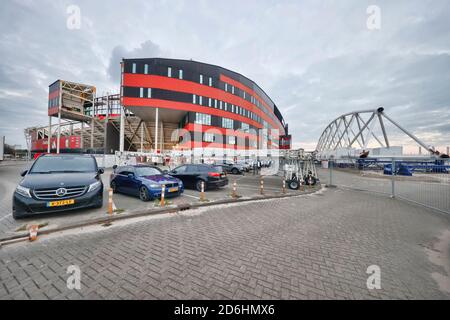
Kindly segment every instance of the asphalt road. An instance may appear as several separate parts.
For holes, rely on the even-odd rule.
[[[0,299],[429,299],[450,299],[450,217],[424,208],[376,194],[350,191],[339,188],[313,195],[219,206],[149,217],[134,222],[116,223],[109,227],[99,227],[95,231],[77,230],[57,235],[39,237],[36,242],[4,246],[0,250]],[[69,265],[79,267],[81,278],[80,290],[67,287]],[[367,287],[368,267],[380,267],[380,289]]]

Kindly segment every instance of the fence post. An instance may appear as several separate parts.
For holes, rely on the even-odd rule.
[[[285,194],[286,192],[286,182],[284,178],[283,177],[282,186],[282,193]]]
[[[392,159],[391,168],[391,198],[395,198],[395,165],[395,159]]]
[[[235,179],[233,183],[232,194],[232,198],[237,198],[236,185],[236,181]]]
[[[263,178],[261,175],[260,182],[260,194],[263,195],[264,195],[264,183]]]
[[[332,180],[333,176],[333,163],[330,159],[328,163],[329,165],[328,164],[329,168],[329,183],[331,187],[333,184]]]

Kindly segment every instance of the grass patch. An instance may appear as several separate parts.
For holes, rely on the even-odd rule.
[[[124,209],[115,209],[113,212],[113,213],[120,214],[124,212],[126,210]]]

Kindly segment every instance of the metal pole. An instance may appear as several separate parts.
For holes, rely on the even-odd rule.
[[[142,123],[141,124],[141,137],[140,141],[141,149],[140,147],[141,153],[143,153],[143,145],[144,131],[144,127]]]
[[[158,149],[158,135],[159,127],[158,129],[159,115],[159,108],[155,108],[155,144],[154,142],[155,151],[153,152],[157,153]]]
[[[333,179],[333,164],[332,160],[329,160],[329,174],[330,186],[334,185],[333,184],[332,177]]]
[[[93,118],[91,120],[91,143],[90,141],[91,147],[90,145],[92,151],[94,148],[94,135],[95,119],[95,115],[93,115]]]
[[[61,105],[58,112],[58,123],[57,140],[57,152],[55,153],[59,154],[60,152],[60,146],[61,130]]]
[[[391,168],[391,197],[394,198],[395,198],[395,159],[392,159]]]
[[[52,118],[53,117],[49,116],[49,120],[48,135],[48,148],[47,153],[50,153],[51,151],[51,140],[52,134],[51,130],[52,122]]]
[[[120,143],[119,150],[122,154],[124,151],[124,135],[125,127],[124,129],[125,123],[125,119],[124,110],[123,106],[120,106]]]

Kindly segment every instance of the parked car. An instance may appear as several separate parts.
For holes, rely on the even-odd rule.
[[[205,190],[209,189],[222,187],[228,184],[228,179],[225,174],[221,168],[215,165],[199,164],[185,164],[187,165],[182,165],[174,169],[169,172],[170,175],[179,179],[182,180],[186,188],[192,188],[201,191],[201,185],[203,181],[204,183]]]
[[[221,163],[217,163],[216,166],[218,166],[222,167],[223,171],[227,173],[238,174],[242,174],[245,170],[244,166],[239,164],[234,164],[236,163],[230,162],[225,161]]]
[[[249,162],[245,160],[238,160],[237,159],[236,164],[241,165],[244,169],[245,172],[249,172],[252,168],[252,164]]]
[[[98,168],[96,160],[93,156],[85,155],[61,154],[45,154],[36,159],[30,169],[22,172],[21,175],[23,178],[15,190],[13,196],[13,218],[17,219],[28,216],[52,212],[58,212],[82,208],[94,207],[99,209],[103,204],[103,184],[100,176],[105,171]]]
[[[162,197],[161,196],[163,184],[165,187],[164,197],[180,196],[184,191],[184,185],[182,181],[163,172],[157,167],[145,165],[128,165],[130,166],[114,167],[114,171],[110,178],[110,185],[114,193],[122,193],[137,196],[143,201],[147,201]]]

